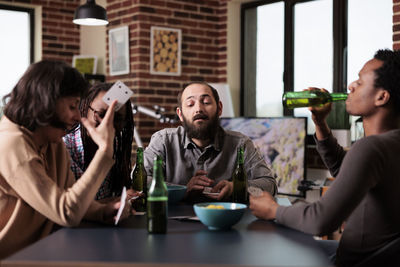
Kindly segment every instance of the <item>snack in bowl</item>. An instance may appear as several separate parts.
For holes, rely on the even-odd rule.
[[[224,206],[222,205],[217,205],[211,204],[207,206],[204,208],[211,209],[224,209]]]
[[[248,205],[238,203],[224,202],[208,202],[206,203],[200,203],[194,204],[194,210],[196,215],[203,224],[207,226],[209,230],[215,230],[228,229],[238,222],[239,222],[245,211]]]

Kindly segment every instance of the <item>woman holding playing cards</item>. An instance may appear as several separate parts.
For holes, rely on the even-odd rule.
[[[96,195],[96,200],[103,200],[111,197],[120,195],[122,190],[123,186],[130,187],[131,160],[131,156],[133,136],[133,131],[134,127],[132,109],[129,101],[116,112],[115,111],[114,120],[115,135],[114,142],[114,156],[115,162]],[[89,132],[79,124],[76,129],[63,138],[72,160],[71,167],[76,179],[80,178],[91,162],[97,150],[97,145],[91,137]],[[80,108],[80,113],[82,117],[87,117],[88,121],[97,127],[102,121],[106,113],[108,106],[102,99],[106,92],[114,85],[110,83],[99,83],[90,88],[86,97],[82,100]]]
[[[114,163],[114,114],[115,102],[108,108],[102,120],[97,126],[85,118],[81,118],[79,107],[81,96],[87,92],[87,83],[78,71],[62,62],[44,60],[31,65],[9,94],[2,100],[5,104],[4,113],[0,122],[0,150],[2,154],[0,161],[0,259],[5,257],[51,233],[55,225],[68,226],[78,225],[82,219],[112,222],[120,205],[119,199],[103,204],[93,200],[98,189]],[[76,124],[81,122],[93,141],[97,145],[92,160],[79,180],[75,183],[75,178],[70,169],[69,155],[61,138]],[[122,217],[127,217],[130,209],[126,207]]]

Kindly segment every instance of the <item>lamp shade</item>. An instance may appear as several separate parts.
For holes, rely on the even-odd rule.
[[[95,0],[87,0],[86,4],[79,6],[76,10],[74,16],[73,23],[81,25],[94,26],[96,26],[107,25],[108,23],[106,11],[103,7],[100,6],[95,3]]]

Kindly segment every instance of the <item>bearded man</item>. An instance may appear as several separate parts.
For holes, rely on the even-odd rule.
[[[164,160],[164,172],[167,183],[187,185],[186,200],[201,201],[210,198],[217,200],[226,200],[230,198],[233,191],[232,174],[236,166],[237,148],[243,146],[245,161],[244,165],[248,179],[248,185],[257,187],[273,195],[277,194],[277,185],[272,173],[258,150],[248,137],[238,132],[224,130],[220,125],[219,118],[223,109],[217,90],[206,83],[200,82],[194,82],[185,87],[178,95],[178,104],[177,113],[183,126],[164,129],[155,133],[152,137],[149,145],[144,152],[144,158],[147,174],[152,176],[153,160],[156,155],[161,155]],[[201,194],[206,187],[211,187],[214,194]]]

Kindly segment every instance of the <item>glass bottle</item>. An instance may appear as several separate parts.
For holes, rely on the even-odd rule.
[[[232,199],[233,197],[233,202],[247,204],[248,202],[247,181],[247,176],[246,171],[244,167],[244,151],[243,147],[239,147],[237,150],[237,164],[232,176],[233,186],[233,192]]]
[[[146,210],[147,196],[147,174],[144,165],[143,154],[143,150],[142,146],[137,148],[136,160],[136,164],[132,174],[132,189],[139,192],[139,191],[143,192],[144,196],[139,198],[134,201],[132,205],[135,210],[141,212],[145,212]]]
[[[294,108],[314,106],[322,106],[327,103],[330,102],[343,101],[347,99],[347,93],[332,93],[326,92],[319,90],[305,90],[307,91],[286,92],[283,94],[282,99],[283,106],[287,108]]]
[[[147,228],[149,233],[166,233],[167,227],[167,220],[168,198],[168,193],[166,184],[164,180],[163,168],[162,167],[163,161],[160,156],[156,156],[154,160],[153,171],[153,179],[148,192],[147,203]]]

